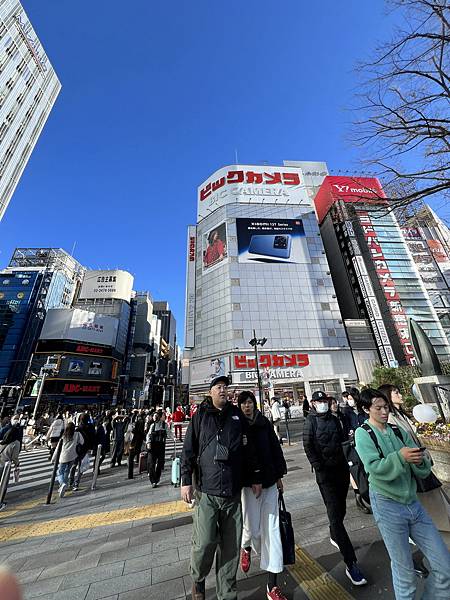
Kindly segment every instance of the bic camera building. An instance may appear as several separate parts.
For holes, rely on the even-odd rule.
[[[198,225],[189,227],[188,238],[186,313],[185,367],[189,362],[189,384],[192,393],[207,391],[210,378],[218,373],[232,374],[233,386],[257,388],[254,354],[249,342],[253,337],[254,329],[258,338],[267,338],[266,344],[259,348],[259,365],[263,380],[276,390],[290,390],[295,398],[303,390],[309,397],[314,390],[324,386],[329,390],[338,392],[357,377],[335,293],[311,198],[312,194],[305,182],[304,171],[315,168],[320,170],[307,173],[308,183],[319,185],[327,173],[325,163],[286,163],[283,167],[238,165],[227,166],[217,171],[198,188]]]

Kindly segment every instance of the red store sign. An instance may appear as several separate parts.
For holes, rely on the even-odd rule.
[[[308,354],[274,354],[262,354],[258,356],[259,367],[263,368],[304,367],[308,366],[310,363]],[[256,363],[255,358],[252,358],[245,355],[234,355],[234,365],[235,369],[243,369],[247,370],[256,368]]]
[[[227,175],[218,179],[217,181],[208,183],[200,192],[200,201],[206,200],[211,194],[227,184],[253,184],[276,185],[290,185],[295,186],[300,184],[300,177],[298,173],[283,173],[279,172],[269,173],[262,173],[251,171],[228,171]]]

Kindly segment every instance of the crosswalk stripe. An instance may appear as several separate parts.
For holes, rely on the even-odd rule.
[[[48,448],[39,447],[28,450],[29,451],[22,450],[19,457],[20,465],[20,477],[19,482],[15,483],[13,471],[11,473],[8,489],[12,492],[30,489],[49,484],[53,468],[53,463],[48,460],[49,452]],[[169,437],[166,443],[165,459],[168,463],[173,458],[175,449],[173,437]],[[180,457],[183,443],[177,440],[176,445],[176,455]],[[111,456],[108,454],[103,463],[103,467],[110,467]],[[182,427],[182,436],[184,441],[187,424],[183,422]],[[91,461],[91,466],[85,474],[89,474],[93,472],[93,465],[94,459],[92,456]],[[113,445],[111,443],[111,451]]]

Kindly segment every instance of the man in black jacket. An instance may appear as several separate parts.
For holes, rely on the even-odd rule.
[[[342,443],[346,439],[339,419],[330,412],[330,398],[322,391],[315,391],[312,396],[312,408],[306,419],[303,432],[303,442],[306,455],[313,468],[320,491],[327,510],[330,529],[330,542],[340,550],[346,564],[346,574],[354,585],[363,585],[367,583],[357,564],[355,552],[344,525],[344,520],[346,512],[346,500],[349,484],[349,469],[342,450]]]
[[[193,474],[196,478],[195,507],[190,571],[193,580],[192,600],[205,600],[205,581],[216,555],[216,591],[218,600],[237,600],[236,574],[239,563],[239,554],[242,531],[242,519],[240,499],[244,470],[248,470],[253,489],[256,495],[261,495],[260,475],[256,462],[256,455],[248,445],[245,433],[247,425],[241,411],[227,400],[228,376],[219,376],[212,380],[210,386],[210,397],[205,400],[194,415],[187,431],[183,447],[181,467],[181,498],[190,504],[194,498]]]

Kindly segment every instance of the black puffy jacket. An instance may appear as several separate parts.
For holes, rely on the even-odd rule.
[[[331,410],[324,414],[319,414],[312,408],[305,422],[303,433],[303,444],[306,455],[313,468],[316,472],[339,469],[340,470],[348,470],[348,466],[343,453],[341,444],[345,441],[345,435],[341,424],[338,418],[331,414]]]
[[[274,431],[273,426],[267,418],[258,411],[252,421],[248,420],[248,425],[247,436],[249,443],[255,448],[260,466],[260,477],[263,488],[268,488],[273,485],[286,474],[287,470],[286,464],[279,440]],[[244,478],[244,486],[250,486],[253,482]]]
[[[222,410],[216,409],[208,397],[200,406],[189,424],[184,442],[181,463],[181,473],[182,485],[192,485],[193,472],[195,472],[197,488],[204,493],[222,497],[232,497],[239,493],[242,487],[244,479],[254,483],[260,483],[260,472],[253,445],[249,443],[246,434],[248,427],[246,420],[241,411],[235,406],[228,402]],[[216,460],[218,442],[227,449],[228,456],[227,460]]]

